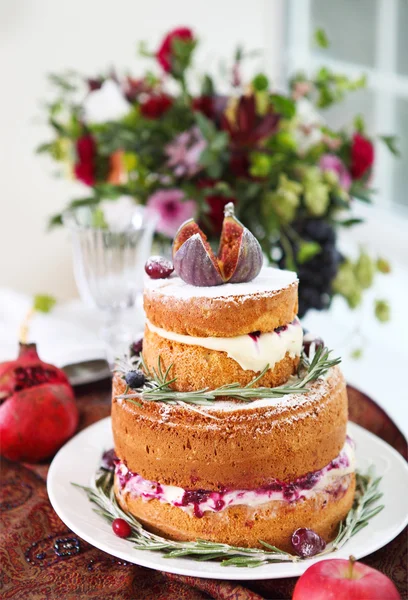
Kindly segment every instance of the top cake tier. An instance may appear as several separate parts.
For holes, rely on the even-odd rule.
[[[268,267],[262,269],[258,277],[249,282],[209,287],[198,287],[187,284],[176,276],[157,280],[146,278],[144,294],[144,307],[147,318],[156,327],[184,335],[204,337],[233,337],[254,332],[271,332],[292,322],[297,315],[298,305],[298,281],[295,273]]]

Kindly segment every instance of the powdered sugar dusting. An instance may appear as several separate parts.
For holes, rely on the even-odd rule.
[[[311,384],[307,393],[301,394],[289,394],[281,397],[273,398],[262,398],[247,403],[228,401],[218,401],[212,405],[204,408],[208,411],[235,412],[253,410],[270,407],[272,409],[270,413],[263,413],[264,417],[275,415],[281,411],[307,404],[311,405],[319,401],[328,393],[330,386],[334,386],[341,375],[340,369],[334,367],[323,377],[317,380]],[[285,385],[289,385],[299,380],[294,377],[289,379]]]
[[[268,267],[264,267],[256,278],[249,282],[239,283],[233,284],[229,283],[218,286],[206,287],[199,287],[190,285],[186,283],[178,277],[174,275],[166,279],[154,280],[146,276],[144,282],[145,290],[157,292],[164,296],[167,296],[179,299],[186,299],[194,297],[205,298],[228,298],[232,296],[247,296],[255,294],[272,294],[292,284],[297,281],[297,276],[294,272]]]

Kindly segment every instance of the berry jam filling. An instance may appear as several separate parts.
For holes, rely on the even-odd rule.
[[[257,342],[262,332],[260,331],[255,331],[248,334],[250,338]],[[284,326],[280,326],[275,329],[274,328],[274,333],[280,334],[288,329],[288,325],[282,325]],[[298,324],[298,320],[296,318],[289,324],[292,325],[296,325]]]
[[[19,391],[36,386],[43,385],[41,384],[65,383],[65,379],[62,378],[55,369],[48,369],[41,366],[34,366],[32,367],[17,367],[14,372],[16,381],[14,391]]]
[[[260,331],[256,331],[248,334],[251,339],[252,339],[256,342],[259,337],[260,337],[261,333]]]
[[[272,501],[285,501],[291,503],[314,494],[317,489],[326,491],[331,494],[343,494],[346,488],[343,478],[354,471],[353,456],[354,444],[351,439],[347,437],[345,446],[339,455],[321,470],[308,473],[291,482],[280,481],[275,479],[267,485],[257,489],[237,490],[222,488],[218,491],[214,491],[202,489],[188,490],[174,486],[162,485],[145,479],[139,475],[133,473],[122,463],[116,462],[116,473],[121,489],[141,498],[146,501],[153,499],[169,503],[193,514],[200,519],[206,511],[218,512],[232,505],[241,504],[251,506],[255,506]]]

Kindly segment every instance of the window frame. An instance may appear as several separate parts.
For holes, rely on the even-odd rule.
[[[312,0],[289,0],[287,15],[288,50],[287,71],[288,76],[300,70],[310,73],[315,71],[323,65],[350,77],[358,77],[363,73],[367,75],[367,90],[374,91],[374,133],[388,135],[397,133],[397,99],[408,99],[408,75],[397,73],[398,11],[398,0],[376,0],[372,3],[376,10],[375,53],[374,67],[368,67],[363,64],[339,60],[326,56],[324,51],[319,52],[312,48],[313,29],[312,24]],[[377,160],[372,187],[381,191],[375,200],[379,206],[396,211],[405,210],[402,206],[392,202],[395,190],[395,180],[394,176],[395,159],[382,142],[376,141]]]

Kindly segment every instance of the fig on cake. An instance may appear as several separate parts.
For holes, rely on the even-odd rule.
[[[228,203],[224,210],[224,218],[218,254],[215,255],[204,233],[194,220],[186,221],[177,232],[173,244],[173,263],[176,274],[184,281],[189,284],[202,287],[220,285],[224,283],[240,283],[252,281],[260,272],[263,261],[262,251],[259,243],[253,235],[235,216],[233,203]]]

